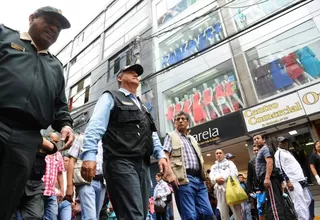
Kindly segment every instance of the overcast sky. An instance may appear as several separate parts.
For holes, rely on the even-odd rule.
[[[77,34],[81,30],[103,9],[110,0],[52,0],[32,0],[28,1],[22,0],[1,0],[0,23],[17,30],[22,31],[28,31],[28,21],[29,15],[33,13],[36,9],[45,6],[52,6],[62,10],[64,17],[65,15],[71,24],[71,28],[66,30],[62,30],[59,37],[57,41],[50,49],[51,52],[55,53]]]

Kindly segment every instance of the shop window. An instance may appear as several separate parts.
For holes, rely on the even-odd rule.
[[[75,85],[71,87],[70,91],[69,102],[69,109],[71,110],[79,107],[83,105],[89,101],[90,88],[91,80],[90,75],[81,80]]]
[[[192,5],[197,1],[200,1],[198,0],[163,0],[156,5],[157,16],[157,20],[158,26],[160,26],[168,22],[173,18]]]
[[[189,25],[183,28],[164,41],[160,45],[160,55],[161,59],[160,64],[163,69],[178,62],[187,57],[191,56],[196,52],[204,50],[210,46],[215,44],[222,40],[225,36],[224,35],[223,28],[219,14],[214,11],[201,19],[195,21]]]
[[[153,118],[155,119],[154,104],[154,96],[153,91],[151,87],[148,82],[145,81],[141,83],[141,94],[142,92],[141,99],[142,103],[143,103],[150,113]]]
[[[67,66],[66,64],[63,68],[63,71],[64,79],[67,80],[67,76],[68,72],[67,73],[68,68],[67,70]]]
[[[116,55],[109,60],[109,79],[111,78],[115,78],[120,70],[124,67],[131,64],[133,59],[132,49],[130,48],[126,48],[128,49],[125,49],[121,52]]]
[[[310,20],[301,24],[247,51],[246,54],[256,92],[260,100],[289,90],[294,89],[320,78],[320,62],[317,57],[320,55],[320,35],[319,31],[312,20]]]
[[[165,99],[166,127],[166,132],[173,130],[173,120],[176,113],[182,110],[190,115],[190,127],[195,126],[222,116],[232,112],[238,111],[239,109],[244,108],[244,105],[239,88],[239,83],[236,77],[232,62],[233,61],[229,60],[192,78],[164,92]]]
[[[228,5],[230,12],[230,18],[226,18],[228,19],[233,18],[235,22],[238,31],[246,28],[250,25],[267,16],[272,14],[280,9],[288,6],[298,0],[257,0],[259,1],[251,0],[247,1],[239,0],[233,1],[235,0],[229,0],[230,4]],[[228,9],[223,9],[226,10]]]

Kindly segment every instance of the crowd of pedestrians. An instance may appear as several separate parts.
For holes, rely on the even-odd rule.
[[[64,92],[65,88],[61,63],[47,49],[56,41],[61,30],[69,28],[70,24],[58,9],[48,6],[36,10],[29,18],[30,27],[28,33],[20,33],[2,25],[0,27],[0,116],[0,220],[23,219],[68,220],[72,219],[95,220],[99,219],[140,220],[153,219],[153,213],[157,220],[174,219],[173,213],[178,212],[182,220],[243,219],[308,220],[314,218],[314,203],[308,185],[312,183],[311,173],[320,186],[320,141],[316,142],[308,164],[302,151],[295,143],[293,152],[289,152],[289,140],[284,137],[277,137],[278,148],[275,150],[267,145],[264,135],[254,135],[253,157],[248,163],[247,182],[244,174],[239,173],[236,165],[232,160],[234,156],[217,148],[215,152],[216,160],[209,170],[205,171],[201,149],[193,136],[189,134],[190,116],[184,112],[178,112],[174,117],[174,131],[168,132],[162,146],[152,116],[137,96],[137,90],[140,84],[139,78],[144,72],[142,65],[136,64],[122,68],[117,75],[119,90],[106,90],[99,99],[84,133],[75,134],[72,128],[72,122]],[[152,187],[150,174],[151,156],[158,160],[159,170],[155,177],[157,182],[152,196],[149,191]],[[45,129],[50,125],[55,131],[41,136],[40,130]]]

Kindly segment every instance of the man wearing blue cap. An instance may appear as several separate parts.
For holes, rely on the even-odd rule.
[[[61,30],[71,27],[69,21],[62,15],[61,11],[55,8],[47,6],[39,9],[29,16],[29,28],[28,32],[19,32],[11,29],[1,24],[0,27],[0,118],[0,220],[6,220],[10,219],[13,212],[18,205],[35,159],[37,153],[42,144],[41,129],[45,129],[51,125],[54,130],[61,132],[61,139],[65,142],[66,148],[70,147],[74,138],[72,128],[72,120],[69,113],[67,101],[65,95],[65,85],[62,66],[58,59],[51,54],[48,49],[57,39]]]

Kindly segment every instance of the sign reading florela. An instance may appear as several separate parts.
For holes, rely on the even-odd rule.
[[[190,133],[198,142],[200,147],[202,147],[219,142],[222,142],[233,138],[242,136],[245,134],[245,130],[243,122],[241,118],[241,112],[236,112],[224,116],[194,127],[190,128]]]

